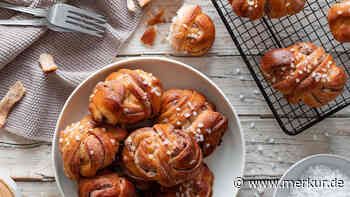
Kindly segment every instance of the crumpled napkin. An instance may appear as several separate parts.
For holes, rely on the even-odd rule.
[[[0,26],[0,69],[0,97],[4,96],[8,90],[16,81],[21,80],[27,92],[24,98],[14,107],[9,116],[5,129],[11,132],[25,137],[30,139],[48,141],[52,140],[57,119],[60,112],[66,100],[75,87],[84,79],[93,72],[112,62],[113,57],[115,57],[120,47],[136,29],[142,14],[142,10],[138,7],[135,13],[128,11],[126,0],[77,0],[69,3],[75,6],[92,10],[107,16],[108,20],[107,30],[104,38],[99,38],[79,33],[62,33],[51,31],[46,28],[36,27],[28,27]],[[55,61],[59,68],[56,72],[47,74],[44,73],[39,65],[39,56],[43,53],[48,53],[54,56]],[[62,1],[50,0],[5,0],[14,4],[32,7],[47,7]],[[26,18],[30,16],[6,10],[0,8],[0,19],[19,18]]]

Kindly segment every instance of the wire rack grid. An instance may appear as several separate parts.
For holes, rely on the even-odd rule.
[[[264,79],[260,66],[262,56],[271,49],[287,47],[298,42],[311,42],[319,46],[323,46],[332,55],[338,66],[342,66],[349,77],[350,74],[350,54],[345,45],[340,43],[335,40],[329,28],[327,19],[328,9],[338,1],[334,0],[308,0],[305,7],[300,13],[280,19],[271,19],[267,17],[254,21],[244,18],[236,16],[229,1],[227,0],[211,0],[218,12],[232,38],[249,70],[283,131],[289,135],[296,135],[311,127],[325,118],[344,108],[350,104],[350,85],[349,78],[342,94],[325,106],[317,108],[311,108],[302,103],[296,104],[291,104],[286,100],[282,94],[272,88],[270,84]]]

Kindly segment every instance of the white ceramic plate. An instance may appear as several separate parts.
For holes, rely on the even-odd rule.
[[[234,178],[243,176],[245,157],[245,148],[242,130],[235,111],[222,91],[207,77],[191,67],[180,62],[164,58],[144,57],[141,58],[132,58],[117,62],[103,68],[92,75],[75,89],[64,106],[57,123],[55,137],[53,143],[53,161],[56,180],[62,196],[69,197],[77,197],[77,187],[76,183],[68,179],[65,175],[62,166],[62,160],[58,148],[58,140],[59,132],[72,122],[78,121],[88,114],[88,99],[94,87],[99,81],[103,81],[107,75],[121,68],[137,69],[141,69],[147,72],[150,72],[160,79],[165,89],[173,88],[192,89],[196,90],[202,93],[212,102],[216,105],[218,111],[224,114],[229,119],[229,128],[223,139],[223,143],[217,149],[206,161],[215,176],[213,197],[219,197],[228,196],[233,197],[237,195],[238,189],[233,187],[233,182]]]

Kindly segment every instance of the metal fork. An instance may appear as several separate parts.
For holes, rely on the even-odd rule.
[[[49,7],[47,18],[50,23],[56,26],[76,31],[82,32],[88,34],[97,36],[102,37],[105,30],[106,19],[105,16],[86,10],[81,9],[65,4],[56,4],[50,8]]]
[[[5,21],[1,24],[13,25],[23,25],[28,24],[31,20],[34,22],[30,25],[37,26],[47,26],[54,29],[65,31],[76,31],[100,37],[102,37],[105,30],[106,18],[102,15],[86,10],[81,9],[76,7],[65,4],[56,4],[50,8],[47,9],[22,7],[0,2],[0,7],[14,10],[22,12],[31,14],[38,17],[44,17],[47,21],[41,19],[31,19],[26,21],[13,21],[15,24],[11,24],[11,21]]]

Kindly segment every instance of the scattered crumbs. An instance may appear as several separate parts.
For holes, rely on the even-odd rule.
[[[46,53],[42,53],[44,54],[41,54],[39,58],[39,62],[41,66],[43,71],[46,73],[52,72],[57,70],[58,68],[57,64],[54,61],[54,59],[52,55]]]
[[[153,46],[154,44],[157,32],[157,26],[153,26],[149,28],[144,32],[144,33],[141,38],[141,42],[145,45]]]
[[[264,137],[264,143],[273,143],[274,141],[274,139],[270,137],[266,137],[265,139]]]
[[[244,101],[245,97],[245,96],[241,94],[240,96],[240,100],[243,101]]]
[[[138,3],[141,8],[143,8],[151,2],[151,0],[137,0]]]
[[[17,102],[18,102],[23,98],[26,93],[26,91],[21,82],[22,81],[17,81],[9,90],[6,94],[4,98],[0,101],[0,128],[1,128],[6,124],[8,116],[11,110]]]
[[[161,8],[152,18],[147,21],[147,25],[153,25],[166,22],[166,21],[163,16],[164,16],[165,9],[163,8]]]
[[[255,128],[255,123],[253,122],[251,122],[249,126],[250,130],[251,129]]]
[[[257,90],[254,90],[253,94],[254,92],[254,95],[259,95],[261,93]]]
[[[257,149],[260,153],[261,152],[263,151],[263,147],[260,145],[258,145]]]
[[[136,11],[136,6],[134,2],[134,0],[127,0],[127,7],[129,11],[134,12]]]

